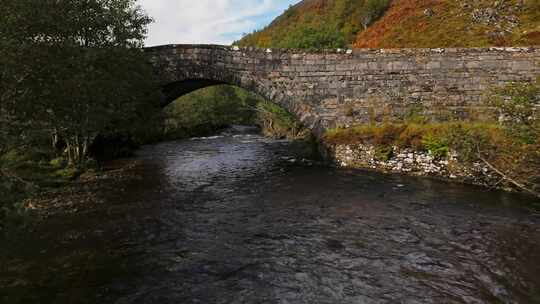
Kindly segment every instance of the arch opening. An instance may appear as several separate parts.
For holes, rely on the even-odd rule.
[[[161,106],[165,107],[179,98],[185,95],[189,94],[198,90],[213,86],[223,85],[227,84],[225,82],[207,79],[186,79],[188,80],[179,81],[170,83],[163,86],[161,90],[162,94]]]
[[[164,120],[166,137],[172,139],[197,136],[205,136],[231,125],[253,125],[259,127],[264,135],[275,138],[301,139],[311,136],[311,132],[303,125],[295,115],[279,105],[250,90],[218,81],[204,79],[196,80],[191,79],[184,81],[172,83],[163,88],[164,97],[162,105],[165,118]]]

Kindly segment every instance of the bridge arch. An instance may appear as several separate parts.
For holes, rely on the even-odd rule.
[[[265,88],[259,84],[256,83],[244,84],[239,81],[232,81],[228,79],[217,78],[211,79],[207,76],[200,78],[194,78],[189,76],[184,79],[162,84],[161,89],[162,96],[161,105],[165,106],[176,100],[178,98],[185,95],[207,87],[221,85],[229,85],[241,88],[250,92],[255,93],[268,100],[270,100],[270,96],[267,96]]]
[[[372,118],[373,113],[382,113],[396,119],[407,111],[407,107],[421,105],[425,110],[424,115],[434,115],[440,109],[466,117],[468,109],[478,109],[482,104],[486,91],[492,87],[518,81],[531,81],[540,75],[540,47],[504,48],[418,49],[375,49],[322,51],[311,53],[299,50],[271,50],[210,45],[169,45],[144,49],[148,53],[162,88],[164,104],[199,88],[217,84],[231,84],[255,93],[295,114],[302,122],[316,134],[321,134],[327,128],[369,122]]]

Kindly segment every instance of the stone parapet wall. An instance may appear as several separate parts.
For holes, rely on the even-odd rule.
[[[494,87],[517,81],[531,81],[540,75],[540,47],[508,48],[396,49],[325,50],[309,52],[298,50],[277,50],[204,45],[171,45],[146,49],[156,70],[156,74],[165,89],[166,100],[170,101],[181,95],[198,88],[214,84],[225,83],[236,85],[257,93],[282,106],[298,116],[307,126],[320,133],[328,128],[404,117],[412,111],[420,111],[425,115],[438,119],[474,117],[485,112],[482,104],[486,91]]]

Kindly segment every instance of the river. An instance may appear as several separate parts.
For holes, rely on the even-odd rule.
[[[104,188],[87,188],[96,202],[70,211],[54,213],[30,232],[4,242],[0,272],[0,303],[110,303],[123,304],[146,303],[329,303],[540,303],[540,217],[526,208],[532,201],[530,197],[434,180],[320,166],[300,158],[290,142],[266,139],[256,134],[230,132],[214,137],[168,142],[142,148],[134,159],[137,164],[130,169],[130,177]]]

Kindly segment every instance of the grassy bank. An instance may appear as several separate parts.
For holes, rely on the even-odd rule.
[[[535,138],[527,136],[520,136],[498,123],[449,122],[447,123],[429,123],[425,124],[403,123],[361,126],[345,129],[335,129],[328,132],[325,137],[325,142],[330,145],[345,145],[366,144],[375,146],[375,158],[385,161],[391,159],[395,153],[402,149],[410,149],[421,152],[426,152],[438,159],[445,159],[451,154],[455,155],[460,163],[467,164],[472,167],[475,163],[486,165],[493,171],[500,175],[501,181],[506,180],[509,184],[538,196],[540,192],[540,138],[539,133],[534,134]]]
[[[34,215],[27,207],[24,203],[24,200],[44,190],[62,187],[66,185],[83,171],[83,168],[77,168],[68,166],[67,161],[61,158],[56,157],[52,148],[28,147],[13,148],[6,153],[0,156],[0,205],[0,234],[9,230],[15,227],[25,226]]]
[[[327,145],[345,145],[366,144],[373,145],[376,150],[375,157],[382,160],[389,160],[397,150],[406,148],[426,152],[439,159],[446,158],[451,153],[457,157],[460,163],[467,164],[481,163],[500,176],[501,180],[515,187],[540,197],[540,122],[538,109],[540,98],[540,81],[532,84],[512,84],[506,87],[493,90],[487,103],[499,116],[479,121],[430,122],[428,118],[389,123],[362,125],[352,127],[329,130],[325,135],[324,140]]]

